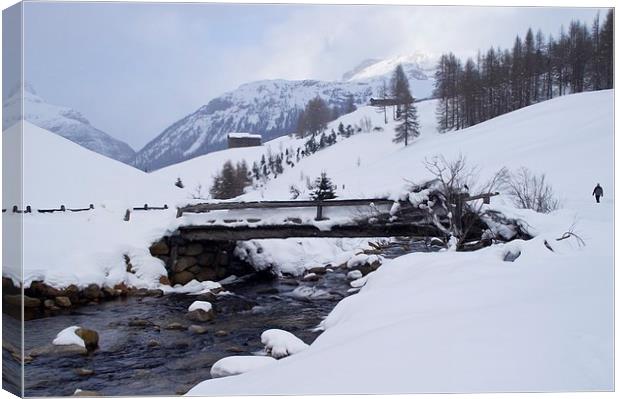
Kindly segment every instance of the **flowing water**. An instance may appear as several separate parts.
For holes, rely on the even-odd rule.
[[[317,282],[307,282],[291,279],[269,279],[259,275],[249,276],[243,281],[225,287],[233,295],[218,295],[213,304],[216,316],[213,321],[203,323],[190,321],[185,317],[189,305],[200,297],[188,295],[169,295],[162,297],[131,297],[78,308],[64,314],[25,322],[25,352],[48,346],[59,331],[73,324],[96,330],[99,334],[99,349],[88,355],[68,355],[50,354],[34,356],[25,366],[25,396],[57,396],[72,395],[76,389],[95,391],[105,396],[124,395],[172,395],[184,393],[199,382],[210,378],[209,369],[216,361],[227,356],[256,354],[264,348],[259,339],[263,331],[272,328],[285,329],[309,344],[320,334],[315,329],[321,321],[348,292],[349,283],[346,279],[346,270],[338,270],[324,274]],[[405,245],[390,248],[385,254],[390,257],[415,250],[428,250],[423,244]],[[167,329],[171,323],[180,323],[184,328],[193,324],[205,326],[208,331],[200,335],[185,329]]]

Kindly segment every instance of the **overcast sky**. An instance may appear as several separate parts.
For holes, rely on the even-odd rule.
[[[125,3],[43,3],[25,3],[24,25],[25,53],[25,77],[48,102],[72,107],[80,111],[97,127],[127,142],[137,150],[178,119],[194,111],[214,97],[249,81],[274,78],[335,80],[366,58],[382,58],[419,51],[434,54],[451,51],[464,56],[493,45],[510,47],[516,33],[523,34],[529,26],[554,35],[574,18],[591,23],[598,10],[587,8],[444,7],[400,6],[256,5]]]

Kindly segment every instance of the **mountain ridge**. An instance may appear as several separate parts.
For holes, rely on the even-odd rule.
[[[308,101],[318,95],[324,99],[330,107],[341,107],[351,95],[358,106],[366,104],[372,95],[377,96],[384,84],[389,84],[389,79],[393,71],[392,64],[402,63],[410,82],[412,93],[416,98],[427,98],[431,96],[433,87],[433,76],[427,62],[429,58],[421,53],[414,53],[413,55],[384,60],[367,59],[343,76],[350,79],[338,81],[270,79],[244,83],[237,88],[214,98],[193,112],[171,124],[136,153],[133,165],[144,170],[151,171],[226,147],[226,134],[230,132],[248,132],[262,135],[265,141],[294,132],[298,116]]]

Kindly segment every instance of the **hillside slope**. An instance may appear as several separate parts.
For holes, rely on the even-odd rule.
[[[138,286],[156,281],[158,276],[165,273],[165,269],[148,255],[148,244],[160,237],[168,224],[175,219],[175,204],[185,196],[175,186],[127,165],[88,150],[64,138],[27,122],[20,122],[3,132],[3,147],[16,149],[24,148],[22,177],[23,188],[16,182],[5,184],[2,207],[9,210],[3,214],[3,225],[7,226],[5,233],[23,232],[23,254],[18,246],[5,247],[3,255],[3,274],[18,280],[23,266],[25,287],[33,280],[42,280],[54,286],[65,287],[70,284],[82,286],[92,283],[113,285],[124,281]],[[146,203],[155,206],[170,205],[169,211],[133,212],[131,222],[122,221],[127,209],[141,206]],[[93,203],[95,210],[83,212],[38,213],[36,209],[58,209],[62,204],[69,208],[86,208]],[[136,261],[137,274],[127,274],[123,254],[145,258],[142,262]],[[33,214],[15,214],[10,211],[14,204],[22,209],[27,205],[32,206]],[[23,205],[18,199],[23,197]]]
[[[325,331],[307,350],[245,374],[205,381],[192,389],[187,395],[290,394],[365,394],[374,393],[608,391],[614,389],[613,340],[613,131],[613,91],[569,95],[519,110],[462,131],[443,134],[426,132],[408,148],[391,143],[391,131],[356,135],[301,161],[296,168],[269,182],[264,192],[281,199],[290,184],[299,182],[300,171],[313,176],[324,170],[338,183],[341,197],[368,196],[398,192],[408,179],[417,181],[430,177],[422,165],[423,158],[443,153],[449,160],[460,152],[480,167],[481,179],[504,165],[513,169],[524,165],[546,175],[563,201],[563,208],[547,215],[516,209],[504,194],[494,198],[490,207],[526,222],[535,239],[493,246],[474,252],[414,253],[390,260],[369,276],[362,291],[341,301],[320,326]],[[590,194],[597,181],[607,190],[602,202],[597,205]],[[583,246],[576,239],[556,240],[572,226],[585,241]],[[508,251],[521,254],[513,263],[502,260]],[[429,110],[421,112],[423,126],[428,123]],[[260,197],[260,193],[247,193],[246,198]],[[371,116],[370,109],[357,111]]]
[[[53,132],[90,150],[116,160],[129,164],[135,156],[135,151],[126,143],[113,137],[91,125],[89,121],[78,111],[71,108],[49,104],[38,95],[32,86],[26,84],[24,88],[23,97],[18,93],[9,98],[3,105],[3,126],[10,126],[22,119],[20,115],[14,115],[11,111],[18,108],[14,104],[23,100],[24,114],[23,116],[25,120],[42,128]]]

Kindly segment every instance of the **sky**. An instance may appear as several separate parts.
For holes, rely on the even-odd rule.
[[[67,3],[33,2],[24,4],[24,77],[47,102],[74,108],[86,116],[94,126],[139,149],[173,123],[219,95],[250,81],[275,78],[337,80],[347,71],[369,57],[380,59],[417,52],[439,55],[450,50],[460,56],[471,55],[490,46],[510,47],[516,34],[524,34],[528,27],[555,34],[574,18],[591,23],[598,10],[590,8],[399,6],[279,5],[123,3]]]

